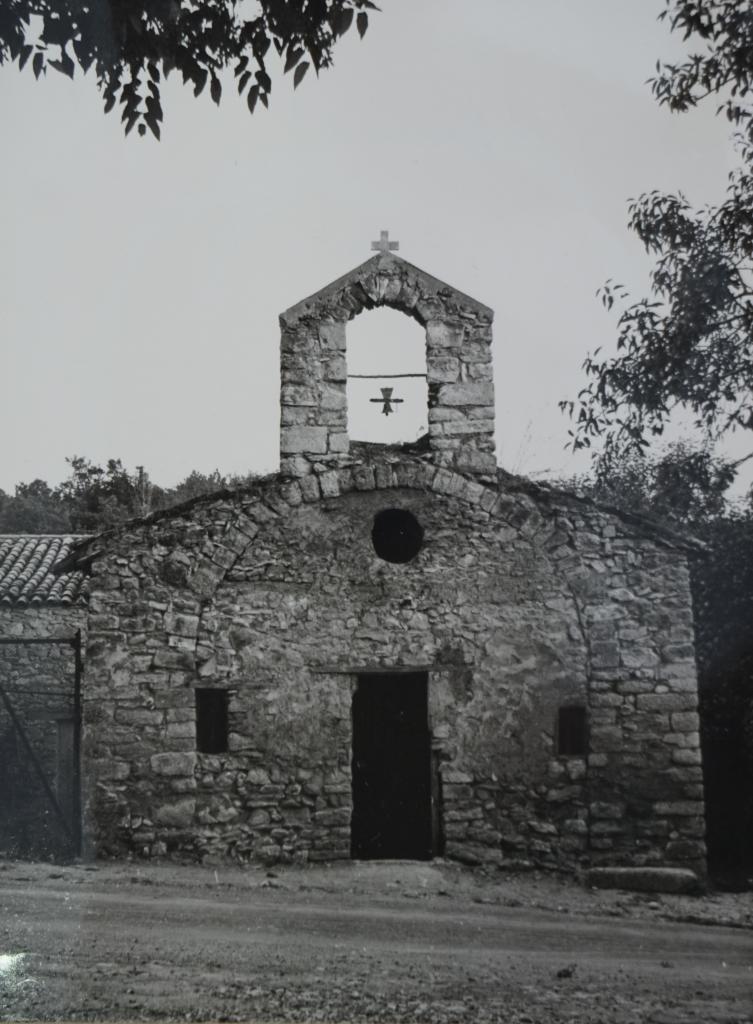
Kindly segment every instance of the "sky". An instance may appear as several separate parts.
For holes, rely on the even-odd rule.
[[[333,67],[293,91],[291,75],[274,77],[270,108],[250,115],[228,79],[220,108],[171,79],[165,84],[163,141],[123,135],[118,114],[104,115],[92,75],[71,80],[52,72],[41,82],[13,67],[1,67],[0,258],[0,489],[39,477],[54,485],[67,475],[66,457],[119,458],[131,469],[143,464],[155,482],[170,487],[192,471],[270,472],[279,465],[279,313],[370,257],[370,243],[386,228],[400,244],[399,255],[493,308],[498,462],[506,469],[535,476],[568,476],[587,468],[588,458],[566,451],[568,422],[556,405],[583,387],[582,360],[598,346],[613,351],[617,327],[594,293],[610,277],[642,295],[651,263],[627,227],[627,199],[649,189],[683,190],[696,205],[720,199],[733,161],[727,124],[709,107],[675,116],[655,104],[646,83],[658,60],[682,56],[682,45],[657,18],[664,0],[383,0],[363,41],[352,31],[336,47]],[[423,334],[414,322],[388,309],[363,314],[347,328],[350,373],[422,372]],[[352,381],[348,389],[351,436],[371,440],[411,439],[427,424],[422,380],[392,382],[404,402],[390,418],[380,414],[378,381]],[[738,437],[730,451],[741,456],[752,447]]]

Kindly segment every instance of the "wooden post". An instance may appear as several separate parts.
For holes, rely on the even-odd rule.
[[[75,667],[74,682],[74,703],[73,710],[74,718],[73,741],[73,782],[72,805],[72,827],[74,843],[74,854],[81,857],[83,824],[82,814],[81,771],[81,738],[82,728],[81,685],[83,666],[81,650],[81,632],[79,628],[71,642],[74,650]]]

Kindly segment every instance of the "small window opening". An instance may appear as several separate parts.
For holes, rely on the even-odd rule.
[[[407,563],[417,555],[423,545],[423,529],[413,514],[406,509],[391,508],[379,512],[375,517],[372,532],[372,540],[375,552],[380,558],[393,563]]]
[[[559,755],[568,756],[585,756],[587,752],[587,726],[586,709],[581,706],[564,706],[559,709],[557,728],[557,751]]]
[[[196,698],[196,724],[197,752],[214,754],[228,751],[228,694],[227,690],[217,689],[197,688],[195,692]]]

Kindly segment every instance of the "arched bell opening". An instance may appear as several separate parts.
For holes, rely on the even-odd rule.
[[[428,433],[428,391],[426,375],[426,337],[424,328],[410,316],[385,306],[359,313],[346,327],[348,435],[351,441],[391,444],[414,442]]]
[[[351,461],[350,441],[368,441],[385,444],[414,443],[428,431],[427,454],[437,465],[483,476],[496,474],[494,447],[494,393],[491,362],[491,309],[381,248],[378,255],[281,314],[281,399],[280,466],[282,473],[299,477],[346,465]]]

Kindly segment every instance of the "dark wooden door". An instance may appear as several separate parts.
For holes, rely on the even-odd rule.
[[[405,858],[414,859],[430,859],[432,855],[431,800],[431,754],[428,724],[427,689],[427,673],[407,674],[376,674],[359,676],[352,709],[353,735],[353,809],[351,847],[352,856],[361,859]]]

